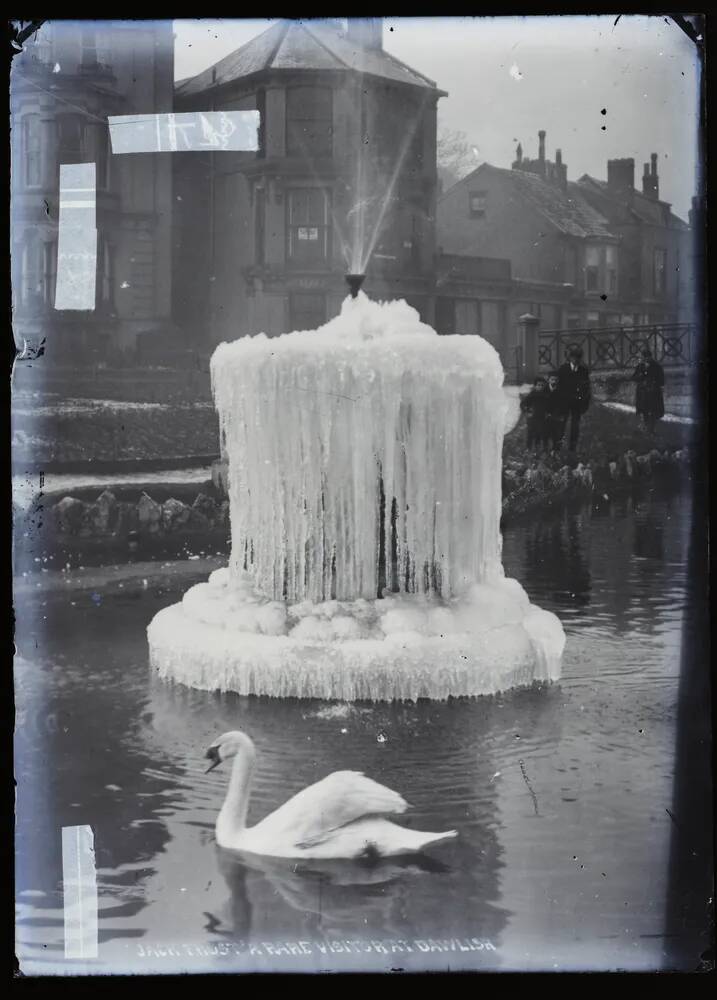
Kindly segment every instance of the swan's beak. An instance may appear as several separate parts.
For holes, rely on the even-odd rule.
[[[219,754],[219,748],[216,746],[210,746],[206,752],[205,757],[212,762],[205,772],[206,775],[221,763],[221,758]]]

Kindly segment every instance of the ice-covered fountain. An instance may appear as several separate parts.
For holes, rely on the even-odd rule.
[[[339,316],[318,329],[269,338],[262,334],[219,345],[212,359],[213,389],[227,455],[232,543],[230,562],[154,618],[148,629],[151,660],[161,676],[203,689],[285,697],[388,700],[480,695],[558,677],[565,636],[557,617],[532,605],[519,583],[504,576],[501,560],[501,455],[508,405],[500,360],[494,348],[478,336],[438,336],[404,301],[374,302],[359,291],[361,275],[356,275]]]

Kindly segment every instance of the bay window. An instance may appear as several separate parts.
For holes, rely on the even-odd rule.
[[[41,187],[42,179],[41,121],[39,115],[31,115],[26,118],[23,123],[24,169],[24,177],[25,185],[31,187]]]

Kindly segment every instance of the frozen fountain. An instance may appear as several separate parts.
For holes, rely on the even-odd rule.
[[[148,628],[151,661],[161,676],[201,689],[298,698],[390,700],[482,695],[558,677],[565,637],[557,617],[532,605],[519,583],[504,576],[501,560],[501,455],[508,408],[499,356],[480,336],[438,336],[404,301],[373,302],[360,291],[361,273],[346,277],[351,291],[338,316],[319,329],[269,338],[262,334],[219,345],[212,359],[212,384],[227,456],[232,544],[230,564],[187,592],[182,601],[158,613]]]

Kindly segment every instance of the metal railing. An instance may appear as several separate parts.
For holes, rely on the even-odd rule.
[[[538,342],[538,368],[543,373],[557,368],[566,360],[568,352],[573,348],[580,348],[583,353],[583,361],[592,372],[608,371],[628,368],[637,364],[644,347],[648,347],[653,356],[663,367],[675,369],[688,368],[699,362],[699,330],[697,324],[653,324],[644,326],[548,330],[540,330]]]

